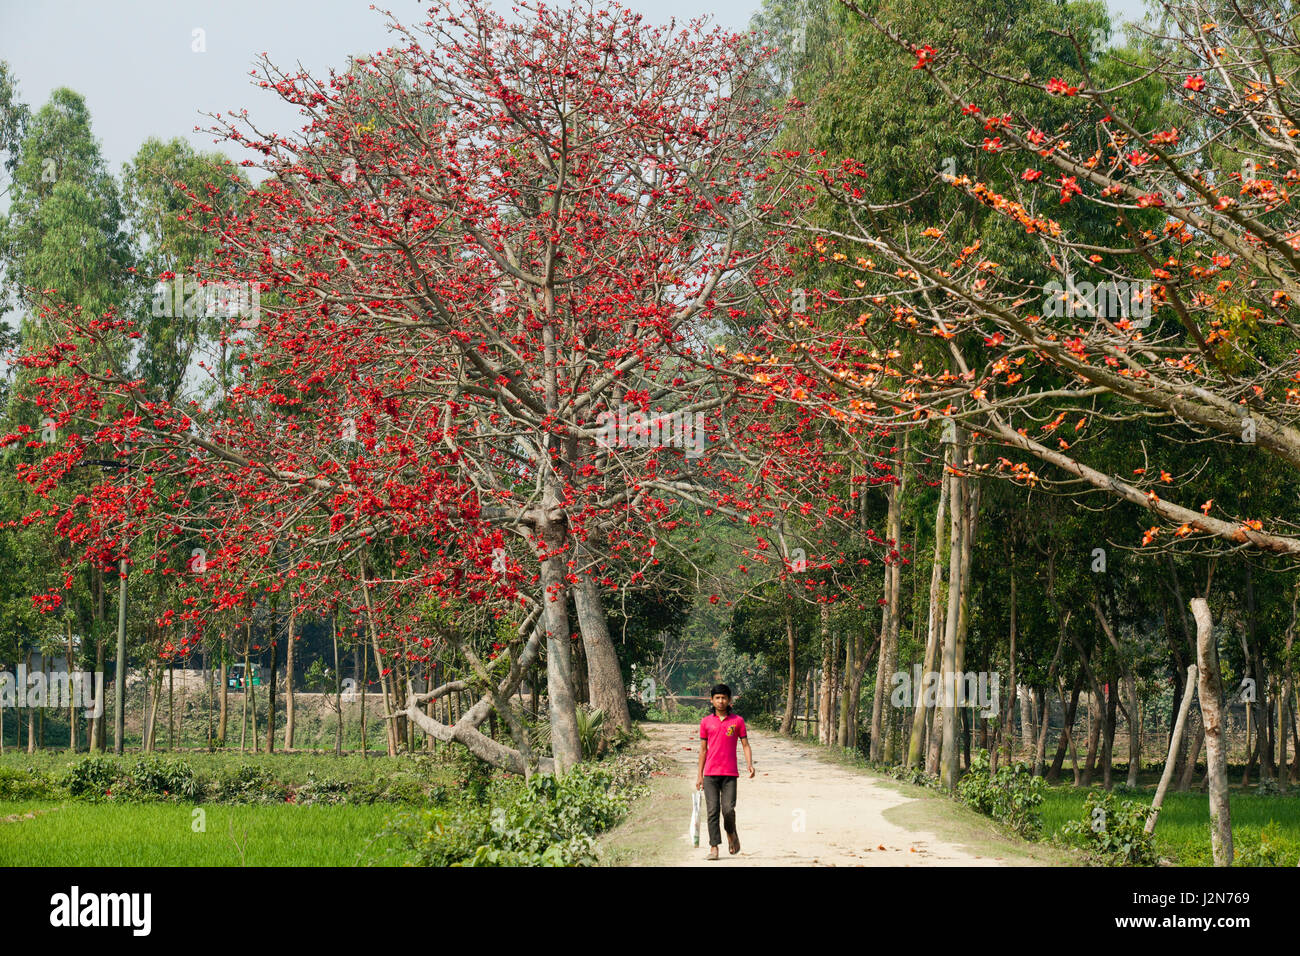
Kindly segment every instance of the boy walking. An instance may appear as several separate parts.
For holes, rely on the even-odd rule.
[[[721,837],[719,823],[720,814],[728,836],[729,852],[734,855],[741,849],[735,823],[735,809],[738,775],[736,749],[738,741],[743,743],[749,778],[755,774],[745,723],[742,717],[731,712],[731,692],[726,684],[718,684],[710,691],[713,713],[703,718],[700,725],[701,744],[696,789],[702,789],[705,793],[710,847],[707,860],[718,860]]]

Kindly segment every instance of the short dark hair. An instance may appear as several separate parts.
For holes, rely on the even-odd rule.
[[[720,683],[716,685],[714,685],[710,693],[710,697],[719,694],[723,694],[730,698],[732,695],[731,691],[728,685]]]

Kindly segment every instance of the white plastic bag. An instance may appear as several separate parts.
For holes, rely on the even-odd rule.
[[[693,846],[698,847],[699,843],[702,801],[703,795],[701,790],[697,789],[692,792],[692,802],[693,806],[689,832],[688,835],[692,840]]]

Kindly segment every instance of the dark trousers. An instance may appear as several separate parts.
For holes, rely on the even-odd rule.
[[[728,834],[735,834],[735,807],[738,777],[733,776],[706,775],[704,779],[703,789],[706,801],[710,847],[720,846],[722,841],[719,826],[719,815]]]

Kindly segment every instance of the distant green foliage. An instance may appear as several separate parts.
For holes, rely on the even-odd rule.
[[[482,795],[492,772],[476,760],[437,760],[421,755],[410,755],[397,762],[278,754],[267,762],[237,755],[209,754],[180,758],[148,754],[130,759],[98,754],[77,757],[60,771],[17,768],[0,765],[0,799],[56,799],[63,796],[92,801],[147,801],[168,800],[223,804],[361,804],[392,803],[421,804],[435,798],[435,793],[452,785],[472,795]]]
[[[1067,822],[1061,829],[1061,836],[1066,842],[1090,852],[1109,864],[1148,866],[1158,862],[1152,837],[1144,831],[1150,808],[1147,804],[1117,798],[1113,793],[1098,792],[1089,794],[1084,806],[1084,819]]]
[[[708,712],[707,708],[696,708],[679,706],[671,710],[655,707],[647,711],[646,720],[651,722],[685,724],[699,723]]]
[[[1042,778],[1033,776],[1031,768],[1023,762],[1001,767],[990,777],[990,759],[987,750],[981,750],[972,756],[970,771],[959,781],[956,791],[957,798],[977,811],[1009,826],[1022,836],[1035,839],[1042,831],[1042,821],[1039,809],[1043,801],[1046,785]]]

